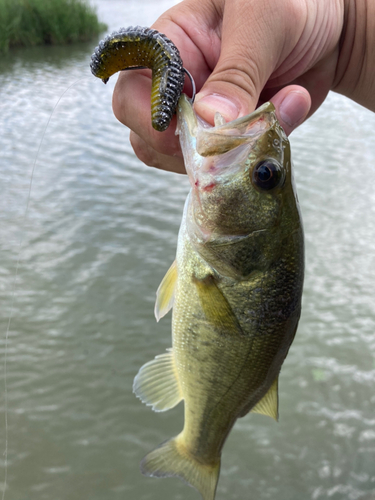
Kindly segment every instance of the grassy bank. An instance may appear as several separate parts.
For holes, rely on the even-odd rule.
[[[0,52],[5,52],[12,46],[25,46],[47,44],[61,44],[87,40],[105,30],[106,26],[99,22],[95,10],[84,0],[0,0]]]

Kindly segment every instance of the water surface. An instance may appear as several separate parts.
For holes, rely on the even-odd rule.
[[[67,47],[47,47],[13,51],[0,61],[0,226],[1,364],[0,383],[4,385],[4,349],[8,322],[11,316],[7,353],[8,413],[8,487],[5,500],[40,500],[199,499],[199,495],[177,479],[159,480],[143,477],[139,471],[139,459],[162,441],[178,433],[182,426],[182,405],[164,414],[155,414],[132,395],[132,381],[140,366],[170,346],[170,317],[156,324],[153,309],[156,288],[174,258],[177,234],[188,183],[185,177],[144,167],[134,156],[128,140],[128,132],[112,115],[111,102],[114,80],[106,86],[91,76],[88,65],[95,42]],[[333,93],[312,119],[291,135],[296,179],[306,234],[306,279],[300,328],[280,376],[280,424],[259,415],[248,415],[236,424],[225,447],[217,500],[371,499],[375,494],[375,180],[375,114]],[[148,25],[173,2],[132,1],[99,0],[99,13],[111,30],[134,24]],[[5,447],[4,392],[2,388],[0,423],[0,453]],[[50,120],[34,168],[34,161],[48,120]],[[20,256],[16,283],[14,269]],[[33,172],[28,211],[25,215]],[[4,459],[0,469],[3,478]]]

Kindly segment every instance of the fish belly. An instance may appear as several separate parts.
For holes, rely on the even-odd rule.
[[[256,273],[246,281],[218,285],[237,319],[241,330],[229,330],[211,323],[205,313],[196,280],[213,270],[201,258],[187,240],[177,260],[179,276],[173,312],[173,346],[179,378],[185,402],[185,425],[180,437],[187,451],[204,463],[211,464],[219,460],[224,442],[237,418],[244,415],[260,401],[276,379],[294,336],[300,313],[299,301],[284,291],[296,286],[284,280],[298,281],[298,276],[279,266],[265,273]],[[278,288],[278,279],[282,285]],[[298,295],[298,286],[294,293]]]

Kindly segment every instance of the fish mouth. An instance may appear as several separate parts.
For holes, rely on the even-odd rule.
[[[220,120],[215,117],[215,127],[207,127],[206,123],[198,117],[198,124],[196,138],[196,150],[200,156],[207,157],[222,155],[244,144],[252,144],[270,128],[272,127],[277,120],[274,107],[272,103],[268,102],[247,116],[239,118],[233,121],[226,123],[223,117],[219,115]]]
[[[202,173],[220,174],[227,172],[230,167],[241,162],[245,152],[252,148],[259,138],[277,123],[274,105],[270,102],[266,103],[252,113],[248,115],[226,123],[222,117],[215,119],[215,127],[211,126],[196,114],[189,99],[183,94],[178,103],[178,125],[176,133],[180,136],[181,147],[184,155],[186,169],[193,188]]]

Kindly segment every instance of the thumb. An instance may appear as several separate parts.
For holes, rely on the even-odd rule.
[[[272,74],[288,52],[295,41],[287,37],[285,13],[281,2],[272,2],[268,0],[257,2],[246,0],[225,1],[222,16],[221,45],[219,58],[211,74],[197,95],[195,101],[195,111],[207,122],[213,124],[215,112],[220,112],[224,117],[228,121],[247,115],[257,107],[260,94]],[[272,12],[271,16],[265,16],[264,12]]]

